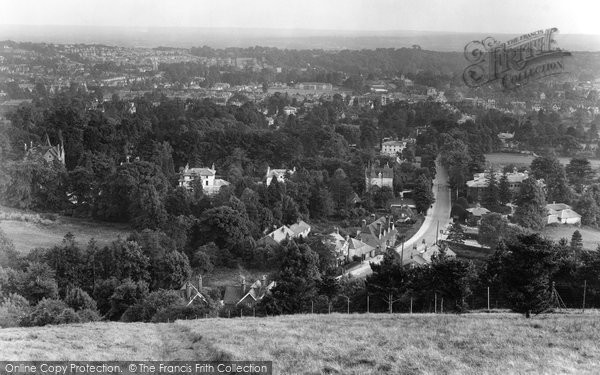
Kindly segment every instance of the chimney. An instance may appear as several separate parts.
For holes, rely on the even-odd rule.
[[[379,221],[377,224],[377,229],[378,237],[381,238],[382,231],[381,228],[381,224]]]
[[[242,278],[242,287],[244,295],[246,292],[246,286],[247,288],[246,281],[246,280],[243,276]]]
[[[127,155],[126,158],[126,162],[129,163],[130,163],[130,155]]]
[[[198,275],[198,291],[201,291],[203,287],[203,282],[202,275]]]
[[[364,230],[366,227],[367,223],[366,219],[363,219],[362,222],[362,229]]]

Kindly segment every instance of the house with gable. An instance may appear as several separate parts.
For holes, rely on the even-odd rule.
[[[377,165],[370,164],[365,170],[365,177],[366,189],[369,190],[373,186],[377,186],[381,187],[386,186],[393,190],[393,183],[394,173],[393,168],[386,164],[385,166],[381,167]]]
[[[295,166],[292,170],[284,169],[272,169],[269,167],[267,168],[266,179],[266,185],[269,186],[274,178],[276,178],[277,179],[279,183],[284,183],[287,174],[291,174],[290,175],[295,173],[296,170]]]
[[[276,281],[268,281],[267,276],[263,275],[261,279],[255,281],[251,284],[247,283],[245,278],[241,276],[241,284],[226,286],[223,298],[223,304],[225,308],[248,307],[252,307],[262,300],[265,295],[269,294],[276,285]]]
[[[211,168],[189,168],[189,163],[180,171],[179,185],[188,189],[192,189],[192,181],[200,179],[203,190],[207,195],[214,195],[218,193],[222,186],[226,186],[230,184],[228,181],[216,178],[216,171],[214,163]]]
[[[26,143],[24,144],[25,154],[25,160],[31,160],[40,158],[44,159],[47,163],[51,164],[55,162],[58,162],[64,165],[65,163],[65,153],[64,146],[62,140],[62,136],[58,135],[61,139],[60,143],[54,146],[51,143],[47,134],[46,137],[46,144],[44,145],[33,146],[33,142],[30,142],[29,148]]]
[[[203,287],[202,276],[198,275],[197,282],[191,279],[187,281],[183,284],[179,290],[180,295],[187,301],[187,306],[188,306],[195,302],[200,303],[208,304],[206,292]]]
[[[553,202],[552,204],[546,204],[547,214],[547,224],[551,224],[555,223],[562,224],[581,225],[581,215],[574,211],[571,206],[563,203],[557,203]]]
[[[357,258],[364,260],[375,256],[376,249],[373,247],[355,238],[352,238],[348,236],[344,237],[339,234],[339,230],[337,230],[329,234],[328,243],[334,247],[334,249],[339,265],[350,262]]]
[[[374,248],[376,253],[384,251],[389,247],[393,247],[396,243],[396,238],[398,233],[396,229],[393,220],[390,216],[383,216],[367,225],[365,220],[363,220],[363,224],[360,231],[357,234],[356,239]]]
[[[263,237],[257,241],[257,244],[268,245],[266,244],[274,245],[278,245],[283,241],[287,239],[298,238],[303,237],[303,238],[307,237],[311,230],[311,226],[304,221],[300,220],[300,221],[288,227],[289,226],[284,225],[274,230]]]

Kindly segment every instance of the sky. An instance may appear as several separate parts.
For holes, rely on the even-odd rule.
[[[600,0],[441,0],[217,0],[0,0],[0,25],[76,25],[133,27],[137,28],[170,27],[235,28],[371,31],[413,30],[420,31],[508,33],[515,34],[555,27],[564,34],[589,34],[600,35]]]

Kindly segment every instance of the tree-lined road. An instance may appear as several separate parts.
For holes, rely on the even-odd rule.
[[[439,230],[445,229],[451,222],[450,214],[451,210],[451,204],[450,189],[448,185],[448,172],[442,167],[438,158],[436,161],[436,175],[433,181],[433,191],[435,198],[435,202],[429,210],[422,225],[414,236],[404,242],[404,254],[403,258],[406,262],[414,251],[415,255],[423,250],[425,246],[430,246],[434,244],[439,237]],[[380,255],[370,261],[366,261],[359,267],[349,272],[353,277],[364,277],[372,273],[369,262],[378,263],[384,258]],[[401,252],[402,244],[400,244],[396,247],[396,251]]]

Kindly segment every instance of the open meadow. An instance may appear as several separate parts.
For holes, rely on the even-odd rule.
[[[555,241],[565,238],[570,242],[573,232],[577,230],[581,233],[583,241],[583,248],[590,250],[596,250],[600,242],[600,230],[593,228],[584,226],[580,227],[569,225],[551,225],[546,227],[539,233]]]
[[[44,220],[43,223],[38,222],[15,220],[0,220],[0,228],[14,244],[17,251],[23,254],[25,254],[35,248],[47,248],[61,243],[65,235],[70,232],[75,235],[76,241],[85,246],[93,237],[100,246],[107,245],[121,236],[122,238],[127,237],[131,230],[128,226],[120,224],[102,223],[80,219],[64,217],[61,217],[53,221]]]
[[[490,154],[485,154],[486,162],[493,165],[496,169],[500,166],[505,166],[511,164],[513,164],[518,167],[525,166],[529,166],[535,157],[531,155],[515,153],[488,153]],[[596,170],[600,168],[600,159],[589,159],[592,169]],[[565,157],[557,157],[561,164],[566,165],[570,162],[571,158]]]
[[[190,360],[272,360],[275,374],[503,374],[530,373],[559,374],[597,374],[600,367],[600,318],[596,310],[582,314],[578,312],[542,315],[527,319],[520,315],[505,313],[476,313],[460,315],[432,314],[365,314],[297,315],[266,318],[204,319],[184,321],[168,324],[154,324],[94,323],[35,328],[9,328],[0,330],[0,350],[5,360],[56,359],[85,360],[165,360],[169,359]]]

